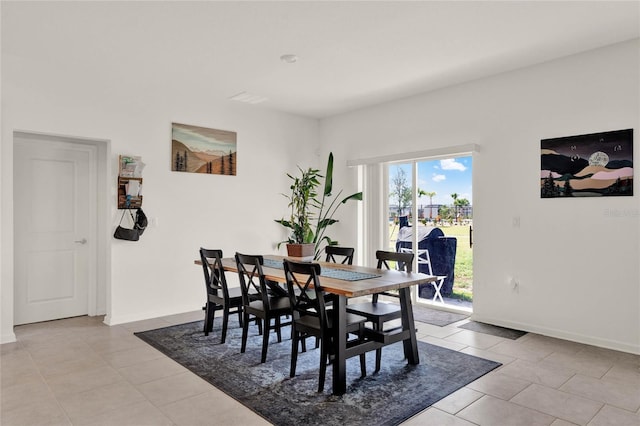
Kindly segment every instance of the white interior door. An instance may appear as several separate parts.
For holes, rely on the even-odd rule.
[[[15,295],[15,325],[88,314],[89,290],[95,281],[96,241],[95,207],[96,203],[95,183],[96,175],[96,150],[94,146],[47,140],[16,139],[14,154],[14,181]]]

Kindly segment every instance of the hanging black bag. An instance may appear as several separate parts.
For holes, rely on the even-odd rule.
[[[138,230],[138,235],[142,235],[144,232],[148,224],[148,222],[147,218],[145,214],[141,208],[138,208],[136,214],[134,224],[134,230]]]
[[[138,241],[139,239],[140,231],[137,229],[135,229],[135,224],[136,222],[133,216],[129,210],[127,210],[131,216],[134,223],[134,229],[125,228],[121,226],[122,221],[126,212],[127,211],[123,211],[120,222],[116,229],[114,233],[114,238],[123,240],[134,241]],[[146,221],[146,215],[145,217],[145,223]]]

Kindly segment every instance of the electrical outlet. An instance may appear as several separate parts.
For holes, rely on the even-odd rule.
[[[511,278],[510,281],[510,286],[513,290],[517,290],[519,287],[519,281],[517,279],[513,278]]]

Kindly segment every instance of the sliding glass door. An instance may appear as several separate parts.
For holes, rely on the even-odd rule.
[[[414,270],[439,276],[440,280],[434,285],[430,284],[420,285],[415,294],[415,301],[467,310],[471,310],[473,285],[472,268],[473,257],[470,238],[473,221],[472,190],[472,156],[463,156],[443,159],[424,158],[385,163],[383,173],[385,212],[384,240],[386,249],[393,251],[410,251],[414,253]]]

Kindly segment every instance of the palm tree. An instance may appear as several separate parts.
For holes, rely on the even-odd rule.
[[[458,194],[456,193],[452,193],[451,196],[453,198],[454,202],[453,204],[454,208],[454,218],[457,222],[458,213],[457,204]]]
[[[418,197],[426,196],[429,197],[430,201],[429,209],[430,213],[429,216],[430,222],[432,219],[432,207],[433,203],[432,200],[433,198],[436,194],[436,192],[428,192],[421,189],[418,189]]]
[[[433,204],[432,200],[436,193],[436,192],[431,191],[433,192],[425,192],[424,195],[428,196],[430,200],[430,204],[429,208],[430,212],[429,217],[431,222],[432,218],[432,208]]]
[[[468,206],[470,205],[470,201],[464,198],[459,198],[455,201],[455,204],[458,208]],[[466,215],[462,215],[465,217],[466,217]]]

